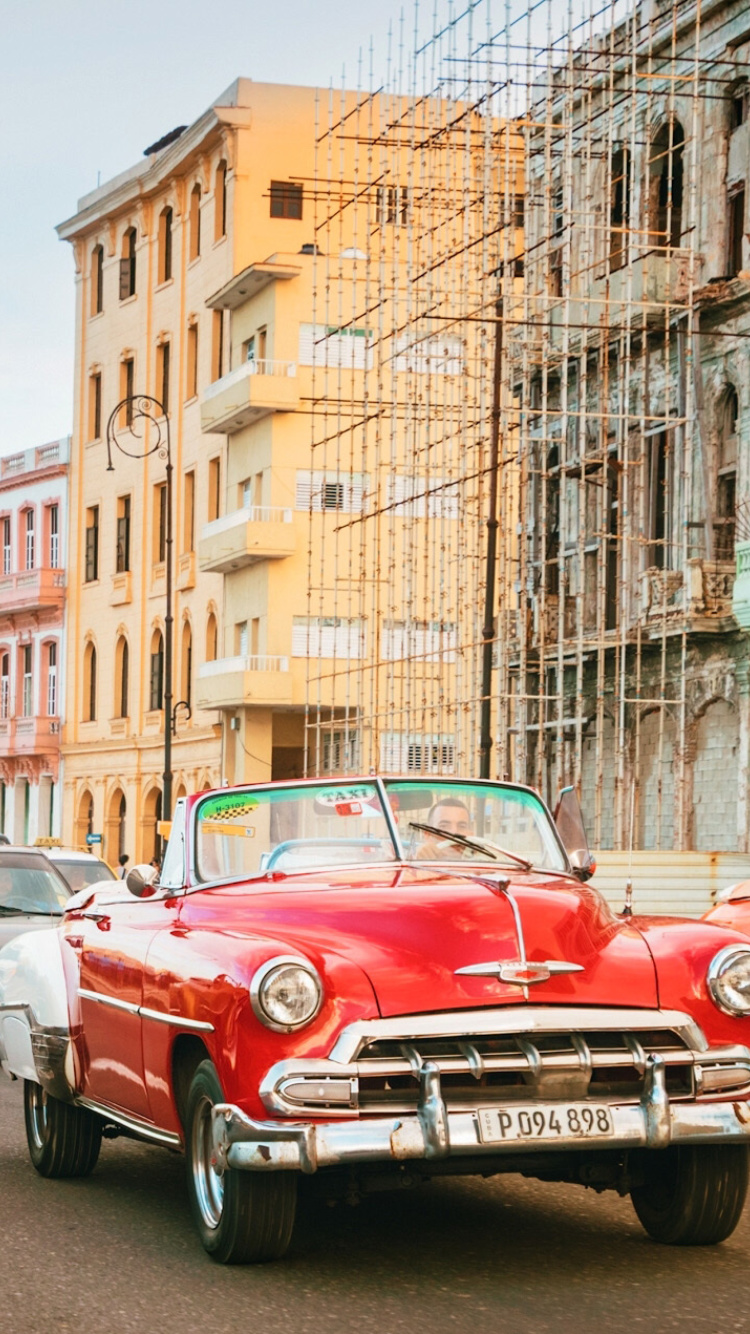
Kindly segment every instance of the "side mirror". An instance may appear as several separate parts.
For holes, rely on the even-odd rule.
[[[583,822],[583,818],[579,802],[574,788],[570,786],[562,790],[555,809],[554,818],[557,829],[570,861],[572,872],[583,883],[592,877],[596,868],[596,863],[590,852]]]
[[[155,892],[155,885],[158,875],[157,869],[149,864],[141,864],[133,867],[127,875],[125,882],[128,891],[136,897],[151,897]]]

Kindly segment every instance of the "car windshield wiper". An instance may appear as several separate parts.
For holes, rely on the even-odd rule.
[[[23,907],[17,907],[4,905],[0,905],[0,914],[5,915],[30,915],[49,916],[62,915],[62,908],[50,908],[46,910]]]
[[[522,857],[500,846],[482,838],[474,837],[470,838],[457,833],[450,833],[432,825],[416,822],[409,822],[411,828],[437,836],[442,841],[451,842],[483,854],[489,854],[493,860],[497,860],[499,854],[510,859],[526,871],[533,870],[533,863]]]

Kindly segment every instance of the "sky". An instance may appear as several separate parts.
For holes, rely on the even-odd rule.
[[[145,147],[179,124],[191,124],[238,75],[271,82],[327,86],[358,85],[361,52],[363,83],[367,86],[371,44],[376,84],[386,71],[389,27],[393,27],[397,51],[402,5],[395,0],[275,0],[127,0],[0,0],[0,255],[0,456],[67,435],[72,428],[74,332],[74,270],[70,246],[56,239],[55,225],[75,213],[79,197],[139,160]],[[448,17],[450,0],[427,0],[417,25],[430,31]],[[413,0],[407,0],[403,28],[405,44],[410,51],[415,22]]]

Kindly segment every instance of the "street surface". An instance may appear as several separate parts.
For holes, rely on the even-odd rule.
[[[725,1334],[750,1330],[750,1210],[730,1241],[717,1248],[679,1249],[654,1246],[640,1229],[628,1201],[574,1187],[548,1186],[511,1177],[489,1182],[469,1180],[433,1184],[419,1191],[371,1197],[357,1208],[319,1206],[299,1226],[288,1260],[262,1267],[226,1268],[215,1265],[203,1252],[191,1227],[181,1157],[125,1140],[104,1143],[98,1167],[88,1181],[46,1182],[36,1175],[27,1158],[20,1085],[0,1077],[0,1199],[2,1206],[1,1334],[68,1334],[309,1334],[399,1334],[485,1333],[626,1334],[702,1331]]]

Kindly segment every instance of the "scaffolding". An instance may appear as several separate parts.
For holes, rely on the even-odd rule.
[[[308,772],[399,771],[509,777],[538,787],[549,800],[568,781],[584,794],[596,847],[701,846],[700,790],[711,779],[708,761],[695,764],[704,709],[722,702],[739,717],[745,642],[731,616],[741,406],[736,359],[750,324],[743,301],[744,187],[731,163],[748,117],[742,5],[663,0],[561,6],[548,0],[523,8],[507,3],[496,25],[489,0],[475,0],[424,38],[403,19],[392,39],[383,84],[319,98],[315,182],[312,444],[308,611],[318,639],[307,660],[306,763]],[[724,838],[729,849],[747,845],[743,803]]]

